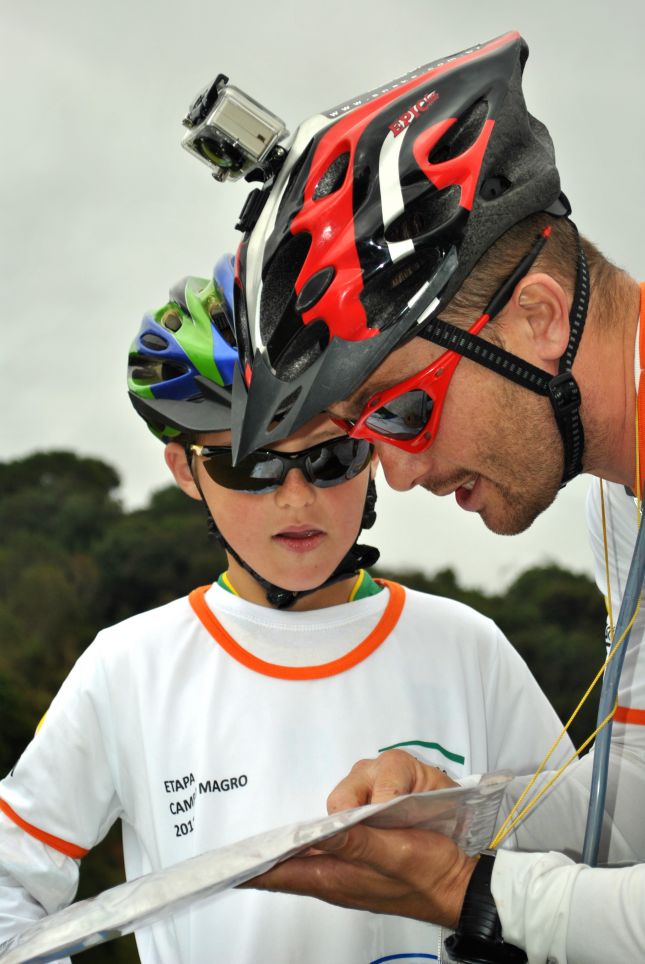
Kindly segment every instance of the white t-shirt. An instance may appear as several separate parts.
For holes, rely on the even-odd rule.
[[[496,858],[491,888],[499,913],[505,939],[526,948],[530,962],[583,962],[589,964],[642,960],[645,955],[645,864],[619,870],[591,869],[574,863],[560,853],[532,854],[500,852]],[[645,799],[645,607],[642,603],[626,651],[619,691],[619,705],[612,731],[606,803],[606,816],[599,855],[601,863],[645,861],[645,821],[642,810]],[[533,850],[558,849],[580,859],[588,805],[593,753],[571,767],[571,773],[518,835],[518,846]],[[622,486],[604,482],[604,489],[613,616],[617,619],[637,534],[635,502]],[[587,502],[587,516],[598,586],[607,597],[599,479],[592,479]]]
[[[531,772],[560,729],[559,721],[521,658],[491,621],[456,602],[390,586],[381,593],[339,606],[303,613],[285,613],[251,604],[214,585],[201,595],[181,599],[103,631],[80,658],[49,709],[42,726],[0,790],[0,940],[19,932],[30,919],[64,906],[76,892],[77,858],[98,843],[117,818],[122,820],[126,872],[129,879],[281,824],[322,815],[326,794],[357,760],[399,744],[456,777],[502,768]],[[246,891],[228,893],[193,906],[137,933],[139,952],[144,964],[210,964],[214,961],[328,964],[332,961],[372,964],[385,958],[432,959],[439,954],[440,930],[417,921],[340,909],[309,898]],[[571,753],[566,741],[559,758]]]

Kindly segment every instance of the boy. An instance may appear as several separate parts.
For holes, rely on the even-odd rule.
[[[373,580],[363,566],[375,553],[354,543],[361,526],[373,521],[372,475],[375,465],[369,444],[344,437],[325,417],[318,417],[270,451],[254,453],[235,467],[231,465],[227,390],[237,358],[226,319],[232,271],[228,259],[217,265],[214,283],[187,281],[157,313],[146,315],[130,357],[130,398],[165,444],[166,460],[180,488],[206,505],[212,529],[227,549],[228,568],[213,585],[103,631],[77,662],[29,747],[0,787],[0,940],[11,936],[45,913],[52,913],[74,899],[80,858],[121,818],[128,879],[275,826],[317,814],[322,789],[333,785],[353,760],[402,746],[456,777],[505,767],[524,773],[535,768],[561,727],[525,665],[494,624],[462,605]],[[397,959],[438,959],[439,929],[408,919],[363,914],[282,895],[231,892],[183,911],[136,933],[141,961],[170,964],[259,961],[355,964]],[[569,754],[567,740],[558,760]]]

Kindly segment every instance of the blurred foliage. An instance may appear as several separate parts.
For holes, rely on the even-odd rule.
[[[30,739],[38,723],[75,660],[102,627],[185,594],[196,586],[211,582],[225,566],[223,551],[207,537],[204,508],[171,486],[155,494],[144,510],[124,512],[116,494],[120,481],[115,471],[104,463],[65,452],[48,452],[0,465],[0,530],[3,536],[0,548],[0,774],[8,772]],[[116,825],[101,845],[83,860],[78,900],[123,881],[120,828]],[[134,939],[130,937],[86,951],[79,960],[92,964],[115,962],[129,964],[138,960]]]
[[[224,567],[223,551],[207,537],[203,507],[171,486],[154,494],[146,508],[125,512],[116,495],[120,480],[113,469],[100,461],[54,450],[0,465],[0,682],[0,773],[6,773],[15,762],[74,661],[102,627],[185,594],[196,586],[211,582]],[[431,577],[419,571],[380,573],[422,591],[455,598],[470,605],[494,619],[524,657],[561,716],[567,717],[604,656],[603,639],[604,615],[602,599],[590,579],[552,566],[525,571],[502,595],[490,595],[462,588],[449,568]],[[123,880],[119,827],[83,861],[79,898],[94,894]],[[138,959],[132,937],[87,951],[79,961],[130,964]],[[593,729],[596,701],[592,701],[573,729],[574,742]]]

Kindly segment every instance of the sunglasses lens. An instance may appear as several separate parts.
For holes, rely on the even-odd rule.
[[[415,389],[393,399],[370,414],[365,421],[367,428],[377,436],[388,438],[403,439],[412,439],[419,435],[425,428],[431,416],[434,401],[423,390]]]
[[[212,480],[223,487],[234,490],[249,492],[269,492],[278,487],[283,475],[282,463],[280,459],[263,455],[250,455],[233,467],[231,460],[231,451],[227,450],[220,453],[215,453],[204,458],[204,467]]]
[[[313,484],[321,488],[334,486],[354,478],[364,470],[368,464],[371,456],[371,446],[366,440],[360,439],[345,438],[335,440],[330,444],[321,445],[308,459],[307,464],[308,473]]]

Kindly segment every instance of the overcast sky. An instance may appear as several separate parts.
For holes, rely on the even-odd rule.
[[[384,83],[414,67],[512,29],[520,29],[531,47],[524,85],[530,110],[547,124],[554,138],[562,181],[580,228],[617,262],[639,277],[645,262],[645,243],[639,219],[644,206],[643,163],[644,156],[642,6],[637,0],[512,2],[508,0],[379,0],[219,3],[210,0],[109,0],[4,0],[0,7],[3,53],[0,71],[3,170],[0,179],[3,339],[0,366],[4,460],[42,449],[63,448],[108,460],[121,474],[125,504],[143,505],[151,491],[167,483],[161,448],[131,409],[125,391],[125,357],[144,310],[162,303],[172,282],[186,274],[208,275],[217,256],[239,243],[234,225],[248,186],[214,184],[206,169],[180,148],[181,120],[194,94],[220,72],[283,118],[291,131],[306,116]],[[489,534],[479,519],[461,512],[451,498],[439,500],[423,492],[393,494],[380,479],[379,521],[372,533],[386,564],[435,570],[451,565],[465,584],[496,590],[530,565],[555,560],[578,570],[591,570],[583,519],[586,481],[573,482],[527,534],[507,539]]]

